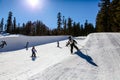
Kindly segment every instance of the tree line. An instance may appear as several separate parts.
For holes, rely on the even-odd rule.
[[[95,32],[95,29],[92,23],[88,23],[87,19],[84,24],[84,26],[78,22],[73,22],[72,18],[70,18],[70,17],[66,19],[64,15],[63,17],[60,12],[58,12],[57,17],[57,27],[53,29],[48,29],[50,28],[46,26],[43,22],[39,20],[33,22],[31,21],[26,22],[28,23],[23,23],[21,26],[20,23],[16,24],[16,17],[13,18],[13,13],[11,11],[8,13],[8,17],[7,22],[4,26],[4,18],[1,19],[0,28],[0,32],[4,32],[3,31],[7,33],[14,34],[21,34],[33,36],[49,35],[66,35],[81,36],[86,35],[92,32]]]
[[[95,32],[95,28],[92,23],[88,23],[88,20],[85,21],[84,25],[82,24],[79,23],[81,22],[76,22],[71,19],[73,18],[68,17],[70,18],[65,18],[65,16],[61,16],[63,15],[59,12],[57,15],[57,28],[53,30],[53,33],[57,35],[61,34],[64,35],[80,36],[88,35],[90,33]]]
[[[23,23],[20,27],[20,23],[16,24],[16,20],[15,16],[12,22],[13,13],[10,11],[8,15],[7,23],[4,25],[4,18],[1,19],[0,28],[0,32],[3,32],[4,31],[5,33],[16,34],[33,35],[31,36],[38,35],[49,35],[49,29],[42,21],[38,20],[37,20],[33,22],[31,21],[26,22],[28,23]]]
[[[120,32],[120,5],[119,7],[120,3],[120,0],[112,0],[110,3],[110,0],[100,0],[100,3],[97,5],[101,8],[100,9],[98,12],[96,19],[96,23],[95,27],[92,23],[87,22],[89,21],[87,19],[84,24],[80,24],[80,22],[77,22],[73,21],[73,19],[69,17],[67,18],[60,13],[62,12],[58,12],[57,16],[57,20],[56,23],[57,21],[56,25],[57,24],[56,28],[52,29],[51,29],[42,22],[43,21],[37,20],[33,22],[31,21],[26,22],[28,23],[23,23],[21,26],[20,23],[16,24],[16,17],[13,18],[13,13],[11,11],[8,13],[8,17],[7,22],[8,23],[4,24],[4,18],[1,19],[0,24],[0,32],[4,32],[3,31],[7,33],[14,34],[20,34],[36,36],[37,34],[38,36],[45,35],[65,35],[80,36],[84,36],[90,34],[88,33],[99,32]]]
[[[113,1],[107,0],[101,0],[101,1],[98,6],[100,7],[100,9],[97,15],[96,20],[96,31],[99,32],[120,32],[120,0],[111,0]]]

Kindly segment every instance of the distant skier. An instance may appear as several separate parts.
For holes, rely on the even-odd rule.
[[[59,45],[59,41],[57,41],[57,47],[61,47]]]
[[[80,51],[79,50],[79,48],[74,44],[78,44],[77,43],[74,39],[73,40],[71,36],[68,37],[69,40],[66,45],[66,46],[70,45],[71,49],[71,54],[73,54],[73,47],[77,49],[76,50]]]
[[[6,41],[1,41],[0,47],[3,48],[4,48],[5,44],[7,47],[7,45]]]
[[[32,56],[30,57],[36,57],[36,53],[37,51],[33,45],[32,50]]]
[[[26,49],[27,51],[28,49],[29,42],[27,42],[25,47]]]

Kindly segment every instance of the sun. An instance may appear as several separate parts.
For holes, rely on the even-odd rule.
[[[33,7],[36,7],[38,5],[39,1],[40,0],[29,0],[29,4]]]
[[[41,8],[43,4],[43,2],[42,4],[43,0],[26,0],[28,4],[31,8]]]

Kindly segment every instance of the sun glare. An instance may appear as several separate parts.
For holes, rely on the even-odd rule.
[[[39,0],[29,0],[29,4],[33,7],[37,6],[39,2]]]
[[[36,8],[42,8],[43,4],[43,0],[27,0],[27,2],[30,7],[35,9]]]

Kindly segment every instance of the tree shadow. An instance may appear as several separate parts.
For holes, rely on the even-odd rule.
[[[89,63],[94,66],[98,67],[98,66],[89,55],[86,55],[81,52],[82,51],[78,51],[74,53],[76,54],[80,57],[84,59]]]

